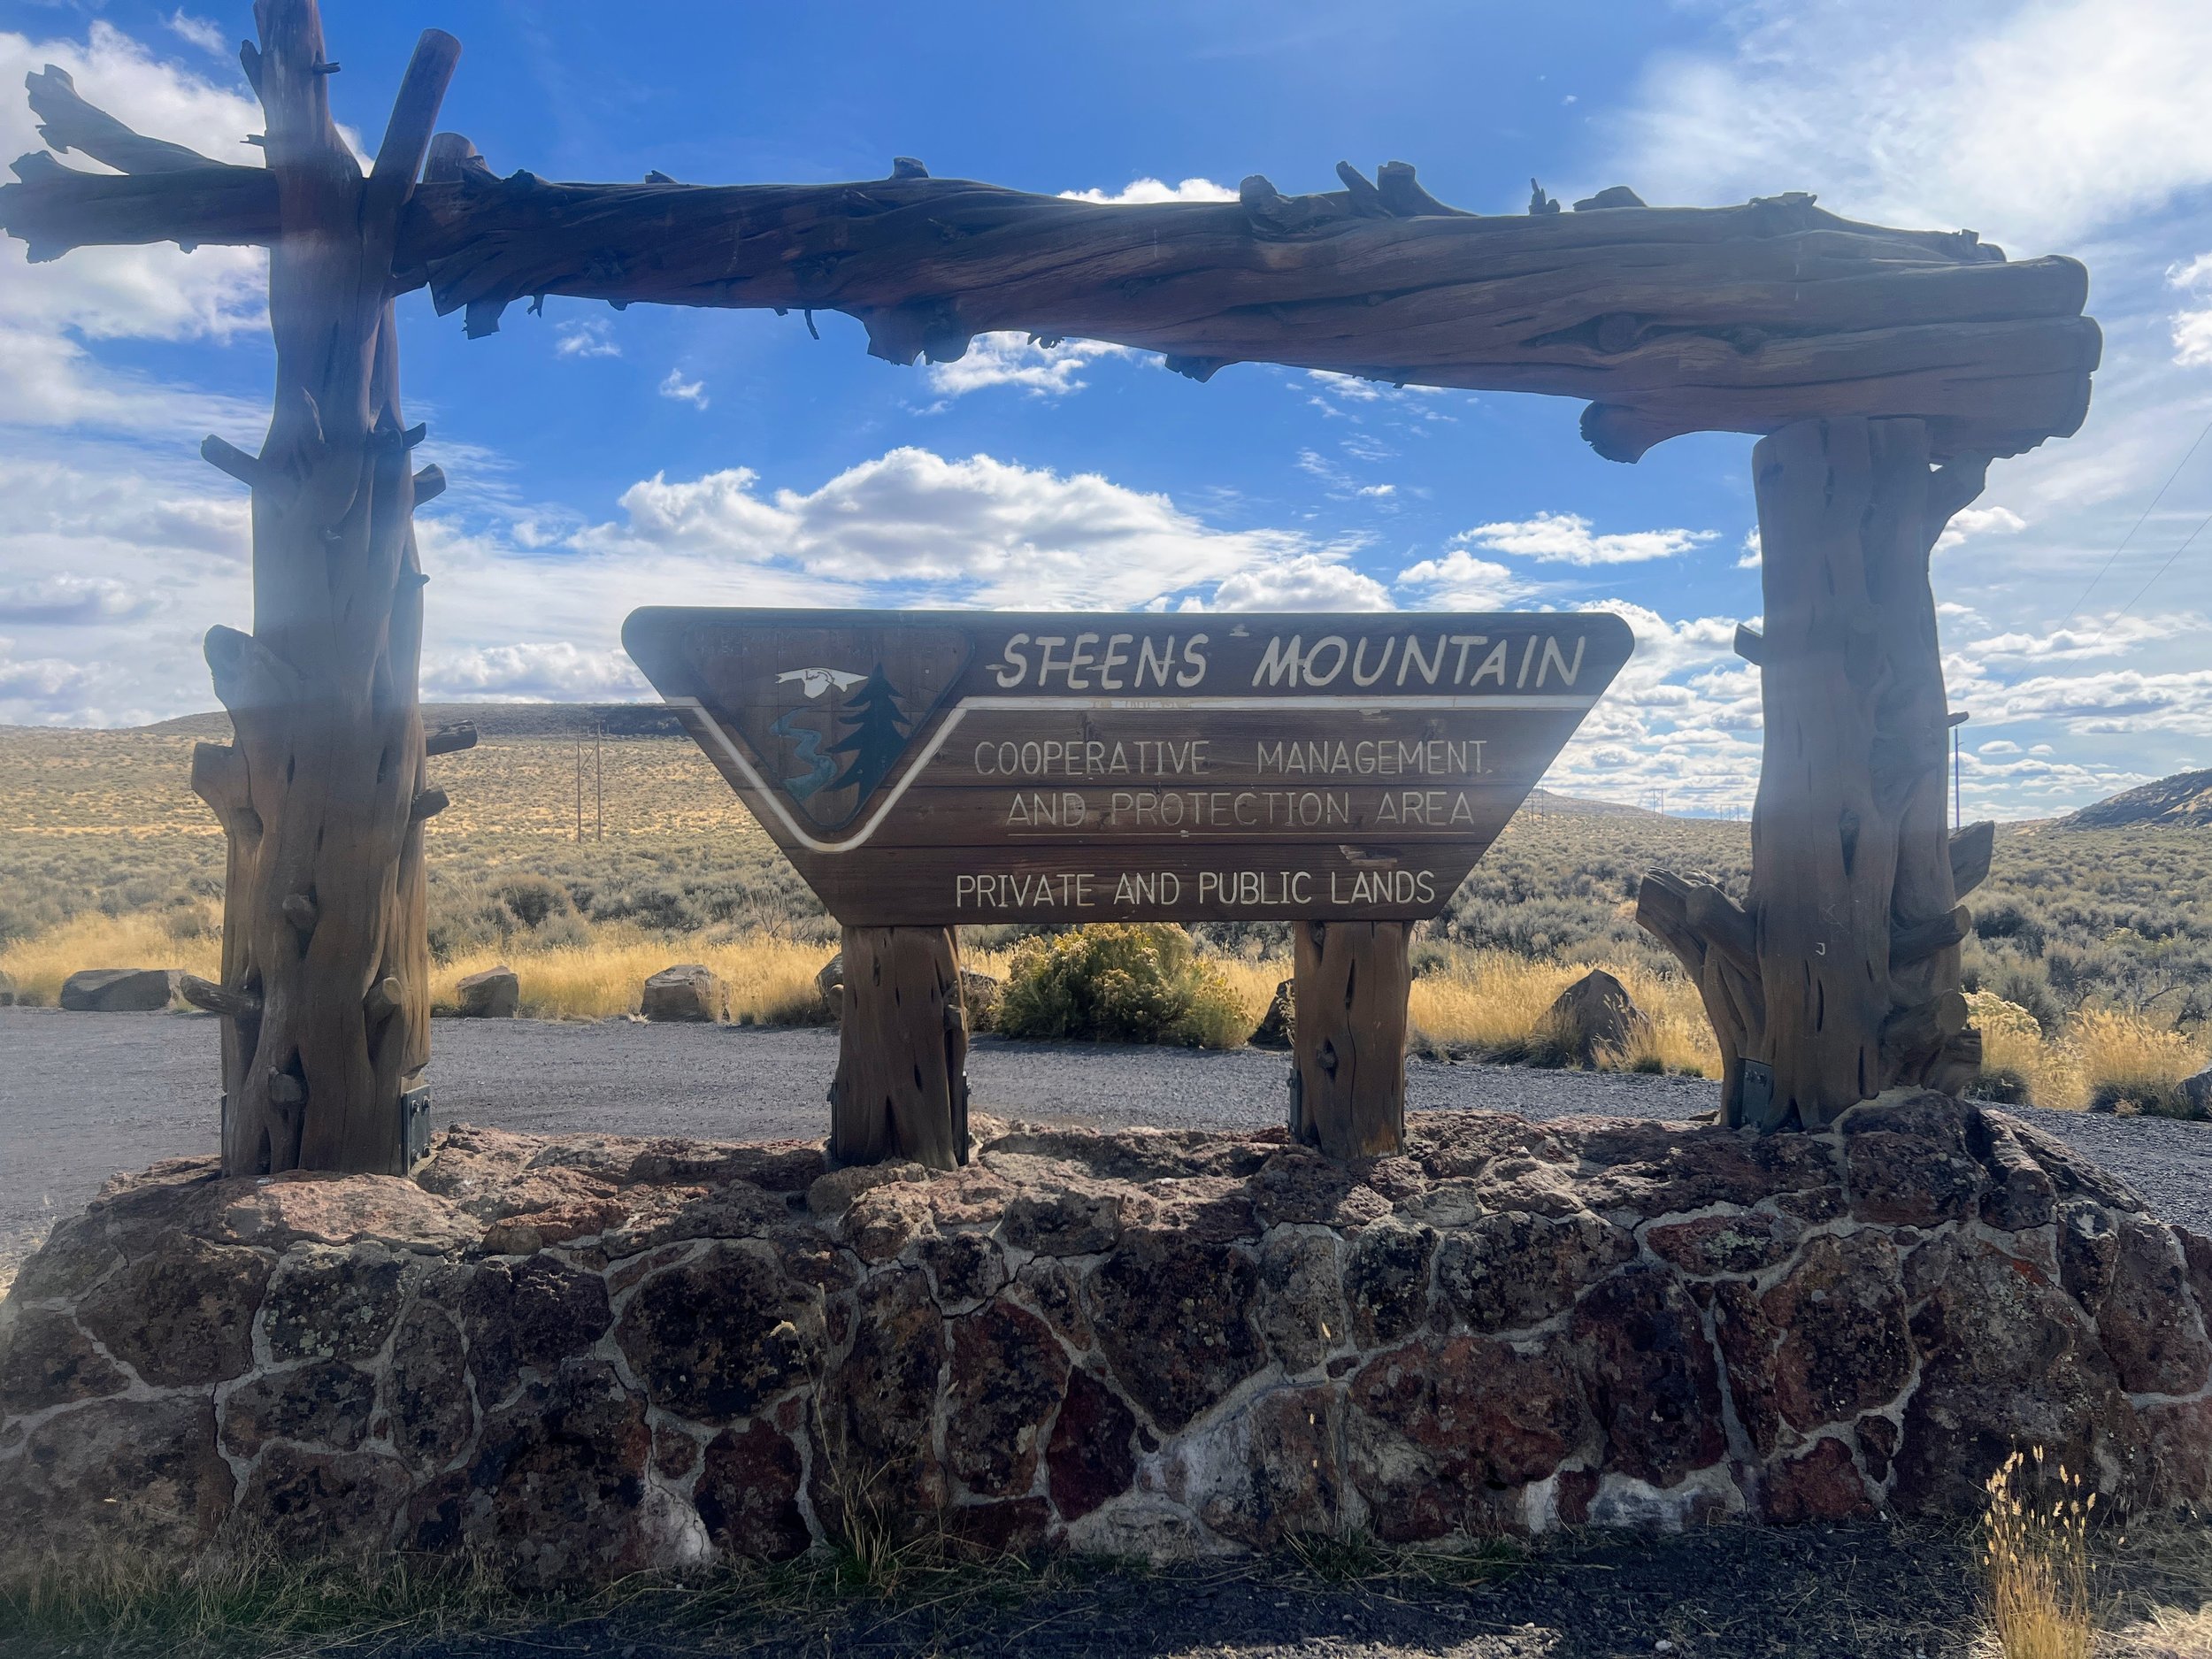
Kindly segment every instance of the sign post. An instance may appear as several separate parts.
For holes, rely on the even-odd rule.
[[[965,1156],[964,1037],[951,926],[974,923],[1268,919],[1297,923],[1297,1067],[1291,1120],[1300,1137],[1339,1156],[1394,1151],[1402,1138],[1408,926],[1438,915],[1630,655],[1626,625],[1607,613],[1194,614],[826,611],[647,608],[626,619],[625,646],[846,932],[846,1014],[831,1149],[847,1162],[901,1156],[946,1167]]]

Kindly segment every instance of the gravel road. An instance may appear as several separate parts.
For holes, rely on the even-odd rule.
[[[436,1123],[482,1123],[525,1132],[661,1133],[720,1140],[820,1136],[826,1130],[826,1091],[835,1064],[833,1032],[601,1023],[438,1021],[432,1077]],[[217,1020],[205,1015],[96,1015],[0,1009],[0,1249],[85,1202],[112,1171],[216,1148]],[[1113,1125],[1257,1127],[1282,1121],[1287,1056],[1256,1049],[1225,1053],[1012,1042],[985,1036],[972,1045],[970,1071],[974,1110],[996,1115]],[[1682,1118],[1714,1108],[1717,1086],[1696,1079],[1414,1062],[1409,1064],[1409,1105],[1416,1110],[1480,1109],[1537,1118],[1583,1114]],[[2212,1233],[2212,1125],[2027,1110],[2023,1114],[2124,1176],[2166,1218]]]

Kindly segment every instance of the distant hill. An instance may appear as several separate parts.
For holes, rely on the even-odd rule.
[[[1631,818],[1643,819],[1655,819],[1659,815],[1647,809],[1631,805],[1561,795],[1538,787],[1528,795],[1525,809],[1540,814],[1591,818]]]
[[[674,711],[656,703],[423,703],[422,715],[426,728],[472,721],[485,738],[549,738],[589,735],[595,726],[608,737],[683,736],[683,728]],[[227,741],[232,732],[227,715],[219,710],[174,718],[135,730],[153,734]]]
[[[2061,829],[2096,829],[2138,826],[2212,828],[2212,769],[2179,773],[2116,795],[2059,820],[2054,827]]]

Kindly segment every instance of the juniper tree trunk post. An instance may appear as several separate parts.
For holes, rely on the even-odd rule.
[[[1957,1089],[1978,1069],[1981,1048],[1961,994],[1960,947],[1971,917],[1956,901],[1987,872],[1990,826],[1947,835],[1944,808],[1947,710],[1929,571],[1930,552],[1950,517],[1980,493],[1987,461],[1974,456],[1932,467],[1929,428],[1922,420],[1847,419],[1797,422],[1761,441],[1753,453],[1762,543],[1764,634],[1740,629],[1737,648],[1761,670],[1765,751],[1753,820],[1751,887],[1741,906],[1711,883],[1655,872],[1643,885],[1638,918],[1676,952],[1701,993],[1724,1054],[1724,1110],[1730,1124],[1823,1128],[1852,1104],[1901,1083]]]
[[[840,1166],[907,1158],[941,1171],[966,1164],[968,1156],[967,1030],[955,933],[950,927],[848,926],[842,932],[843,981],[839,1064],[830,1093],[832,1121],[828,1156]]]
[[[1404,1148],[1405,1058],[1410,977],[1408,955],[1409,924],[1388,922],[1309,922],[1293,925],[1294,972],[1291,1129],[1294,1138],[1340,1160],[1394,1155]]]
[[[229,841],[221,987],[199,987],[199,999],[223,1014],[224,1170],[234,1176],[306,1169],[404,1173],[408,1162],[403,1099],[428,1062],[428,969],[422,822],[446,803],[427,783],[417,687],[424,584],[411,523],[415,506],[443,486],[435,468],[412,472],[409,452],[423,434],[400,419],[391,255],[458,50],[451,37],[430,30],[418,44],[372,170],[365,179],[331,119],[322,30],[314,0],[262,0],[255,11],[260,42],[241,54],[266,116],[265,162],[276,182],[280,228],[271,245],[270,315],[278,353],[274,415],[257,457],[211,437],[203,452],[253,489],[254,630],[211,629],[205,653],[236,741],[196,751],[193,785],[219,816]]]

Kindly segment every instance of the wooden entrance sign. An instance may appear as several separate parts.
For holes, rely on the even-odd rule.
[[[840,1077],[948,1075],[920,1124],[879,1131],[900,1105],[843,1102],[851,1147],[957,1156],[965,1141],[942,1126],[964,1110],[929,986],[957,986],[948,926],[975,923],[1274,919],[1329,931],[1333,947],[1301,934],[1299,1126],[1318,1145],[1347,1154],[1395,1145],[1402,1113],[1406,926],[1438,915],[1630,655],[1628,627],[1609,613],[1313,615],[823,611],[652,608],[627,618],[625,646],[847,933],[847,1052]],[[860,998],[895,994],[918,1010],[898,1023],[914,1064],[860,1059],[849,1045],[887,1040],[881,1010],[852,1018]],[[872,935],[926,929],[939,944],[903,950]]]
[[[1616,185],[1564,208],[1539,187],[1523,214],[1475,215],[1439,201],[1413,167],[1339,163],[1342,189],[1286,196],[1263,176],[1243,180],[1236,202],[1099,204],[938,178],[900,157],[887,178],[802,185],[638,185],[496,176],[474,144],[432,129],[458,44],[424,33],[366,175],[333,121],[317,0],[258,0],[240,61],[267,115],[260,165],[235,165],[136,132],[49,66],[27,79],[46,148],[12,163],[0,225],[34,263],[90,244],[270,248],[276,407],[257,455],[210,437],[202,452],[254,496],[254,631],[210,634],[207,654],[237,742],[203,747],[193,778],[230,839],[222,983],[187,987],[226,1019],[224,1165],[229,1174],[411,1166],[426,1098],[428,951],[421,825],[446,802],[423,764],[459,740],[424,735],[416,705],[422,571],[411,510],[444,487],[399,404],[395,298],[424,287],[473,339],[495,334],[508,306],[548,297],[844,315],[892,363],[959,359],[979,334],[1086,338],[1162,354],[1167,367],[1202,383],[1240,362],[1586,399],[1583,437],[1600,455],[1629,462],[1682,432],[1755,433],[1771,639],[1746,635],[1766,672],[1766,764],[1747,906],[1705,883],[1655,877],[1641,909],[1703,989],[1728,1061],[1728,1108],[1769,1127],[1821,1123],[1880,1080],[1955,1080],[1975,1059],[1962,1010],[1956,901],[1985,870],[1987,835],[1946,841],[1939,811],[1941,668],[1924,566],[1946,516],[1969,500],[1992,459],[2072,433],[2085,418],[2101,336],[2083,313],[2087,277],[2062,257],[2012,260],[1970,232],[1919,231],[1844,219],[1797,191],[1720,208],[1651,207]],[[841,917],[973,878],[972,917],[1097,915],[1083,872],[1155,877],[1143,914],[1243,913],[1373,929],[1363,949],[1448,892],[1501,787],[1470,767],[1461,793],[1477,823],[1111,826],[1120,853],[1071,864],[1046,839],[964,841],[957,789],[927,777],[896,805],[851,780],[818,786],[831,825],[764,818]],[[1308,793],[1256,777],[1187,787],[1148,778],[1154,809]],[[1239,884],[1160,898],[1156,883],[1204,872],[1134,856],[1141,844],[1216,856]],[[882,726],[836,751],[835,777],[887,739]],[[1420,865],[1437,879],[1432,901],[1398,884]]]

